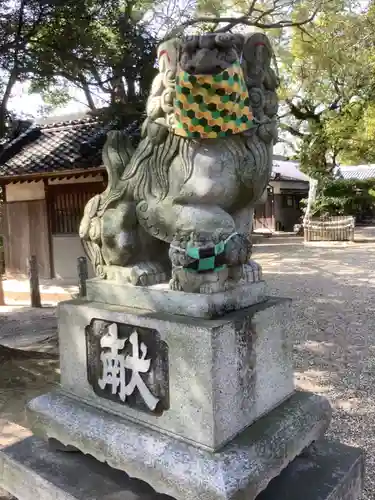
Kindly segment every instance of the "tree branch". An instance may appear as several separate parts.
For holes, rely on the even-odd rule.
[[[241,24],[243,25],[256,27],[264,30],[285,28],[290,27],[299,27],[311,23],[319,12],[320,8],[320,3],[309,17],[301,21],[279,20],[281,21],[267,23],[263,23],[253,19],[249,19],[249,15],[247,14],[237,17],[219,17],[205,16],[199,17],[185,21],[177,28],[165,36],[164,40],[178,36],[186,28],[201,23],[227,23],[226,30],[231,29],[235,26]],[[222,28],[216,32],[223,32]],[[271,13],[275,9],[272,9]]]
[[[90,89],[86,79],[85,78],[83,74],[80,74],[79,76],[80,82],[81,80],[82,89],[85,95],[86,101],[87,99],[87,104],[92,111],[96,110],[96,108],[94,100],[90,91]]]
[[[295,118],[302,121],[307,120],[314,120],[315,122],[319,122],[320,120],[320,114],[317,114],[310,110],[305,106],[304,105],[305,109],[304,111],[303,109],[298,107],[294,104],[288,99],[286,99],[286,103],[289,107],[291,112]]]
[[[214,31],[218,33],[230,31],[236,24],[237,23],[230,23],[225,26],[225,27],[218,29],[216,29],[216,26]],[[251,15],[253,12],[254,11],[257,0],[252,0],[252,1],[246,15],[247,17]],[[221,21],[219,21],[215,23],[217,27],[219,25]]]
[[[9,77],[0,103],[0,138],[4,135],[6,128],[6,118],[7,108],[8,102],[10,98],[12,90],[17,80],[19,69],[19,60],[20,44],[23,26],[24,26],[24,13],[26,0],[21,0],[18,16],[17,28],[14,41],[15,47],[13,61],[13,67],[10,71]]]
[[[24,23],[24,13],[26,0],[21,0],[21,1],[18,20],[17,29],[15,37],[15,42],[14,63],[14,67],[17,68],[19,63],[18,56],[19,58],[20,46],[21,36]]]
[[[294,136],[301,138],[305,138],[305,134],[295,129],[291,126],[287,124],[283,123],[280,124],[280,129],[288,132]]]
[[[340,108],[340,104],[339,104],[342,98],[343,97],[339,96],[329,105],[328,109],[332,111],[334,111]]]

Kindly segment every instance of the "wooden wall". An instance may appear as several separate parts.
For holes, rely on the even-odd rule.
[[[274,205],[273,199],[274,197],[272,193],[268,193],[266,202],[262,204],[256,205],[254,212],[253,229],[260,230],[273,231],[275,230]]]
[[[300,207],[300,201],[308,195],[290,192],[275,195],[275,225],[277,231],[281,231],[292,232],[295,224],[301,223],[301,218],[303,214],[302,210]]]
[[[5,256],[6,274],[13,276],[22,276],[27,274],[27,268],[26,263],[29,256],[34,254],[37,257],[39,266],[39,277],[48,279],[51,278],[51,263],[47,215],[46,200],[42,200],[7,202],[4,205],[4,214],[2,224],[2,233],[4,237]]]
[[[51,232],[54,235],[62,235],[71,234],[78,235],[80,222],[83,216],[85,206],[92,197],[103,192],[106,188],[106,184],[102,182],[90,182],[86,183],[65,184],[49,185],[46,188],[46,193],[48,216],[50,222]]]

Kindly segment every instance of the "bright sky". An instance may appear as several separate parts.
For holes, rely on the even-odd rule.
[[[42,109],[45,104],[40,94],[28,94],[28,84],[17,83],[15,86],[10,100],[9,109],[20,115],[24,114],[35,117],[43,114]],[[72,100],[70,103],[62,108],[57,108],[49,115],[56,115],[56,116],[87,110],[88,108],[85,102],[85,98],[79,90],[71,93],[74,93],[77,101]]]
[[[30,117],[45,116],[59,116],[84,111],[89,109],[83,92],[78,89],[72,88],[71,94],[73,98],[71,102],[60,108],[56,108],[46,114],[45,105],[40,94],[28,94],[28,83],[17,83],[14,88],[9,104],[9,108],[18,114]],[[196,0],[163,0],[153,12],[152,19],[150,25],[159,36],[162,36],[160,19],[164,20],[169,18],[175,24],[175,18],[184,18],[184,12],[191,10]],[[291,155],[295,152],[286,143],[278,143],[275,148],[275,153],[283,155]],[[358,8],[363,8],[368,5],[368,0],[353,0],[353,4],[357,4]],[[92,94],[98,106],[105,104],[99,95]],[[222,0],[231,5],[231,11],[227,13],[233,15],[233,0]],[[149,20],[146,13],[145,20]]]
[[[18,114],[27,114],[33,116],[47,115],[56,116],[87,110],[86,100],[83,92],[78,89],[72,89],[71,94],[74,98],[69,104],[61,108],[56,108],[51,112],[47,114],[41,110],[45,104],[40,94],[28,94],[28,84],[17,83],[13,91],[9,106],[10,110],[14,111]],[[184,13],[191,12],[195,5],[196,0],[163,0],[158,3],[144,16],[144,20],[148,23],[149,28],[159,39],[164,36],[165,30],[169,30],[171,25],[176,26],[176,19],[185,20]],[[101,98],[100,94],[92,94],[97,105],[101,105],[105,104]]]
[[[195,0],[162,0],[154,9],[152,13],[153,20],[150,23],[150,27],[161,36],[163,31],[160,27],[162,18],[164,23],[166,19],[174,19],[173,24],[177,18],[184,19],[184,12],[190,11],[194,8]],[[35,116],[46,115],[41,111],[44,104],[42,97],[38,94],[27,94],[28,84],[17,83],[15,87],[10,102],[10,109],[20,114],[25,114]],[[70,103],[62,108],[55,109],[48,115],[53,115],[57,116],[81,111],[88,109],[85,98],[82,92],[77,89],[71,92],[75,99]],[[370,0],[352,0],[354,5],[356,6],[355,10],[362,10],[368,6]],[[230,6],[230,10],[226,14],[233,14],[233,0],[224,0],[222,1]],[[144,20],[149,21],[150,14],[146,14]]]

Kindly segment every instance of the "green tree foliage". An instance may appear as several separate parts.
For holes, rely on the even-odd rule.
[[[30,41],[37,32],[42,23],[47,21],[51,13],[51,7],[37,0],[19,0],[15,1],[7,0],[0,1],[0,38],[1,42],[0,47],[0,141],[6,134],[10,124],[11,119],[11,115],[8,110],[8,103],[16,82],[24,81],[30,77],[33,73],[33,62],[30,53],[29,47]]]
[[[147,5],[140,2],[119,0],[108,2],[101,2],[94,0],[81,0],[80,2],[69,0],[55,7],[54,19],[42,27],[32,41],[32,54],[37,70],[34,76],[32,90],[44,91],[49,98],[61,97],[67,94],[64,81],[83,90],[90,108],[95,109],[95,96],[100,93],[108,105],[133,103],[146,97],[154,72],[156,40],[148,33],[140,20]]]
[[[284,29],[293,27],[302,26],[312,21],[321,10],[325,0],[310,0],[302,9],[300,0],[197,0],[194,8],[183,22],[177,25],[170,35],[175,35],[192,26],[200,26],[204,25],[205,29],[211,31],[224,32],[235,29],[239,31],[258,30],[266,31],[272,37],[279,37]]]
[[[282,38],[283,29],[302,25],[311,22],[325,0],[309,0],[308,7],[296,10],[296,6],[301,4],[301,0],[226,0],[222,3],[215,0],[165,0],[160,3],[148,0],[22,0],[1,0],[0,5],[0,133],[0,138],[4,136],[9,115],[7,111],[9,100],[16,82],[31,81],[30,92],[42,92],[48,107],[60,106],[70,100],[72,87],[83,91],[88,106],[93,110],[98,106],[97,96],[105,97],[99,106],[108,105],[118,115],[137,113],[142,109],[155,71],[156,45],[162,38],[194,29],[204,28],[223,32],[234,29],[257,29],[266,30],[276,37]]]
[[[304,171],[317,178],[332,176],[333,165],[337,163],[351,164],[375,162],[375,104],[373,35],[375,26],[375,8],[371,7],[365,11],[361,11],[359,6],[353,10],[353,2],[333,1],[325,5],[327,9],[302,29],[294,30],[292,42],[282,59],[283,90],[282,95],[287,109],[281,125],[283,129],[296,137],[299,144],[298,156]]]
[[[354,216],[373,215],[375,207],[375,179],[361,180],[347,180],[327,179],[322,184],[320,188],[319,194],[313,206],[312,215],[318,216],[325,215],[352,215]]]

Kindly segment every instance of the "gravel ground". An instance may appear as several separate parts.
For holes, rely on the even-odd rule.
[[[375,370],[375,303],[372,293],[375,289],[375,230],[359,233],[359,238],[365,242],[347,246],[305,247],[299,238],[270,238],[254,247],[254,257],[262,266],[272,294],[291,297],[294,303],[294,358],[297,385],[301,388],[322,394],[329,398],[334,409],[333,421],[329,433],[329,437],[364,449],[366,453],[366,482],[363,500],[373,500],[375,489]],[[0,311],[0,338],[2,343],[16,347],[36,346],[46,339],[48,344],[54,336],[55,328],[54,309],[40,310]],[[14,414],[21,411],[19,401],[15,406],[8,400],[4,407],[0,403],[0,416],[9,419],[11,414],[18,420]],[[0,490],[0,500],[9,500],[8,496],[3,496]],[[38,390],[43,393],[44,388],[42,382]]]
[[[29,350],[33,349],[42,350],[42,345],[46,345],[57,338],[57,331],[56,308],[52,307],[34,308],[22,306],[0,306],[0,343],[8,347],[21,348]]]
[[[329,398],[334,410],[333,420],[329,432],[329,437],[364,449],[366,453],[366,472],[364,500],[374,499],[375,487],[375,304],[374,298],[375,286],[375,253],[371,242],[342,246],[319,247],[315,246],[306,247],[298,238],[273,238],[255,247],[254,257],[262,266],[272,294],[291,297],[294,303],[293,314],[295,319],[294,338],[294,358],[297,385],[301,388],[322,394]]]
[[[43,358],[35,358],[32,352],[27,353],[31,357],[23,359],[3,357],[3,351],[0,346],[1,369],[0,374],[0,447],[8,446],[17,441],[28,436],[26,417],[24,410],[26,402],[40,394],[50,390],[59,378],[58,361],[54,358],[49,359],[49,353],[56,353],[58,349],[57,334],[57,325],[55,313],[55,308],[49,307],[38,309],[32,309],[28,307],[6,306],[0,306],[0,344],[13,348],[19,348],[29,351],[41,351],[47,356]],[[16,500],[16,499],[0,488],[0,500]]]

